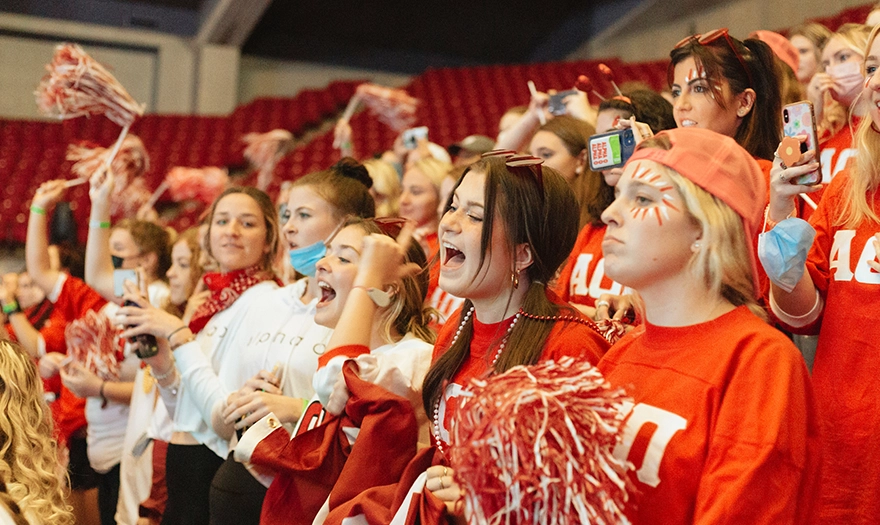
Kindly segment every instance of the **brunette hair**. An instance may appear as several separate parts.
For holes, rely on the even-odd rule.
[[[227,188],[213,203],[207,216],[208,229],[206,233],[206,240],[205,244],[207,253],[213,258],[210,238],[213,225],[213,219],[218,203],[226,196],[232,194],[244,194],[250,197],[255,201],[262,212],[266,229],[265,244],[271,249],[265,254],[261,265],[263,270],[274,274],[273,264],[277,257],[280,249],[279,236],[279,218],[271,199],[265,192],[254,187],[242,186]]]
[[[485,158],[469,167],[455,187],[459,186],[469,172],[485,173],[484,206],[485,213],[482,224],[480,266],[492,264],[491,241],[497,219],[502,222],[512,257],[518,245],[527,244],[532,251],[532,264],[525,269],[529,285],[521,306],[522,311],[534,315],[520,318],[511,331],[503,353],[493,367],[497,373],[515,366],[535,364],[555,323],[540,320],[533,316],[557,316],[562,311],[574,314],[570,308],[553,303],[547,296],[547,284],[571,252],[578,233],[577,215],[572,212],[578,207],[575,196],[565,179],[552,168],[543,167],[541,181],[531,174],[523,174],[521,168],[513,173],[506,165],[506,159],[497,156]],[[430,414],[444,384],[454,376],[469,355],[474,322],[472,316],[462,327],[456,342],[434,362],[425,379],[423,389],[423,401],[426,411]],[[463,321],[472,304],[466,297],[458,323]],[[453,194],[448,198],[446,210],[452,205]]]
[[[140,250],[142,255],[152,253],[156,255],[157,262],[153,278],[160,280],[166,280],[165,273],[171,265],[171,239],[167,230],[152,222],[133,219],[123,219],[114,225],[114,229],[122,229],[128,232]]]
[[[655,134],[663,130],[676,128],[672,105],[659,94],[647,89],[640,89],[623,93],[623,97],[614,97],[601,102],[598,108],[599,112],[609,109],[621,111],[635,117],[637,121],[647,124]]]
[[[172,245],[172,247],[179,243],[185,243],[191,252],[190,269],[190,289],[195,290],[204,272],[200,259],[202,247],[198,234],[199,226],[188,229],[181,233]],[[186,303],[176,305],[169,301],[166,306],[166,310],[179,317],[183,315]]]
[[[705,71],[708,82],[713,91],[721,79],[727,81],[733,94],[738,95],[750,88],[755,92],[755,101],[750,110],[742,119],[733,138],[754,157],[773,161],[775,149],[781,138],[781,77],[776,56],[767,44],[757,39],[737,40],[731,36],[727,38],[719,38],[703,45],[696,39],[692,39],[682,46],[670,51],[671,62],[667,70],[667,80],[670,87],[674,81],[674,67],[690,56]],[[713,97],[717,104],[724,109],[724,103],[721,97]]]
[[[425,254],[418,242],[411,241],[406,251],[405,262],[418,264],[424,271],[403,277],[399,290],[394,296],[391,303],[388,307],[380,309],[379,313],[382,325],[382,332],[388,342],[393,342],[391,337],[392,329],[402,336],[408,333],[412,333],[418,338],[430,343],[435,341],[436,335],[430,327],[434,310],[425,304],[429,283],[429,277],[426,268],[427,263]],[[373,233],[392,236],[373,220],[353,217],[346,220],[345,226],[357,226],[368,235]]]
[[[585,161],[582,173],[571,183],[572,189],[579,204],[579,227],[588,224],[601,225],[601,212],[614,200],[614,189],[606,183],[601,174],[591,171]],[[569,154],[574,157],[585,155],[588,148],[589,137],[595,134],[595,127],[584,121],[567,115],[563,115],[554,118],[541,127],[538,131],[546,131],[554,134],[562,141]]]
[[[375,202],[368,190],[372,187],[373,182],[366,167],[351,157],[345,157],[328,169],[306,175],[293,183],[292,187],[307,186],[311,188],[334,208],[334,216],[339,221],[349,215],[360,217],[375,217]]]

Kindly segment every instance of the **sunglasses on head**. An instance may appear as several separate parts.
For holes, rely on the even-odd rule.
[[[501,157],[505,158],[505,164],[509,171],[518,175],[523,175],[527,174],[536,181],[543,196],[544,191],[542,165],[544,160],[530,155],[519,155],[515,152],[511,150],[494,150],[482,154],[482,158],[495,157]]]
[[[402,229],[409,220],[399,217],[379,217],[368,219],[371,221],[386,235],[396,239],[399,236]]]
[[[686,37],[677,43],[673,49],[678,49],[692,43],[702,45],[707,45],[715,41],[723,38],[741,65],[747,76],[749,83],[749,87],[753,87],[754,85],[750,71],[743,57],[740,53],[733,39],[730,37],[728,28],[720,28],[704,34],[697,34]]]

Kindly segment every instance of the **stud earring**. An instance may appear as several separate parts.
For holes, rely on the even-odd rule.
[[[701,249],[701,245],[700,241],[694,241],[694,243],[692,245],[692,251],[695,253],[699,252]]]

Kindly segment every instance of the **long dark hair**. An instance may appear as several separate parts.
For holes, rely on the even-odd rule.
[[[531,248],[533,262],[525,271],[529,281],[529,288],[523,300],[522,311],[535,316],[557,316],[562,309],[571,314],[568,308],[551,302],[547,295],[547,284],[571,252],[578,233],[577,201],[567,182],[554,170],[544,167],[541,186],[533,175],[510,172],[502,157],[488,157],[470,166],[456,185],[456,189],[470,172],[484,173],[486,177],[484,196],[485,213],[482,226],[480,266],[491,263],[490,245],[496,218],[502,220],[507,235],[508,247],[513,257],[517,246],[525,243]],[[554,323],[522,316],[511,332],[503,353],[493,367],[499,372],[518,365],[534,364],[539,358]],[[469,355],[474,323],[472,316],[462,328],[457,341],[437,359],[428,372],[423,387],[423,402],[429,415],[445,383],[455,375]],[[472,306],[471,301],[466,299],[460,317],[456,322],[460,324]],[[453,202],[451,194],[446,207],[447,211]]]
[[[749,113],[744,116],[733,138],[754,157],[771,160],[781,137],[782,126],[781,117],[781,75],[776,57],[766,43],[756,39],[740,41],[730,36],[729,44],[727,38],[719,38],[706,44],[701,44],[695,39],[670,52],[671,61],[667,71],[667,79],[670,86],[674,83],[674,67],[690,56],[705,71],[708,82],[713,91],[720,79],[726,79],[732,92],[737,95],[749,88],[753,89],[756,95],[755,101]],[[724,101],[719,97],[714,97],[720,107],[724,108]],[[741,57],[749,71],[746,71],[736,54]]]

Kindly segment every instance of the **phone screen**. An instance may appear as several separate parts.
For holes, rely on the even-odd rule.
[[[124,296],[125,288],[124,283],[127,281],[135,285],[139,285],[138,275],[136,269],[118,269],[113,271],[114,287],[114,294],[118,297]]]
[[[575,95],[579,92],[573,88],[572,90],[562,91],[549,96],[548,107],[548,111],[552,114],[558,116],[567,114],[568,109],[565,104],[565,99],[569,96]]]

